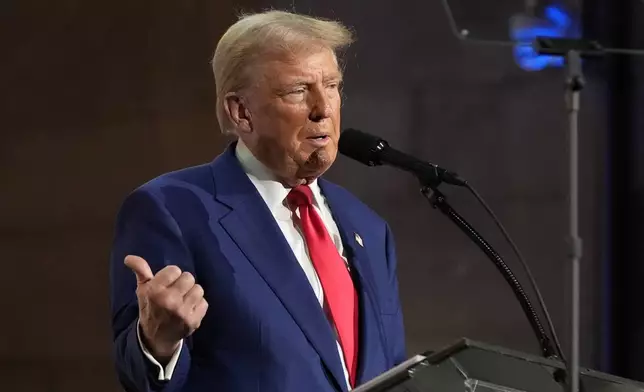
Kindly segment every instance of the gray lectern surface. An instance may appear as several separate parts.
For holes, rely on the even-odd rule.
[[[555,373],[564,369],[564,365],[560,362],[491,345],[466,339],[462,339],[456,343],[436,353],[416,356],[373,380],[355,389],[354,392],[486,392],[566,392],[566,386],[556,381]],[[580,378],[583,392],[644,392],[644,384],[587,369],[581,369]]]

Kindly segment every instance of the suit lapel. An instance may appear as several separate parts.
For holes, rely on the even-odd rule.
[[[333,332],[303,271],[270,211],[252,183],[242,169],[235,155],[233,143],[222,156],[214,162],[212,166],[214,176],[216,199],[230,207],[231,211],[220,220],[221,224],[272,290],[299,326],[320,357],[340,389],[346,392],[346,384]]]
[[[379,313],[379,307],[375,293],[374,281],[369,258],[366,249],[369,245],[359,233],[367,233],[367,228],[362,228],[357,225],[359,221],[351,217],[346,201],[336,185],[320,179],[319,184],[340,231],[342,238],[353,273],[354,281],[359,292],[360,302],[360,316],[358,370],[357,379],[358,385],[375,376],[375,374],[370,374],[371,364],[371,359],[375,357],[372,353],[379,352],[383,334]]]

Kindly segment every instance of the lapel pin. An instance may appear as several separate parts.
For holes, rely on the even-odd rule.
[[[364,247],[362,238],[360,236],[358,233],[354,233],[355,237],[355,241],[362,247]]]

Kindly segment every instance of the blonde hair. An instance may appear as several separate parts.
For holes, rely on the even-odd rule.
[[[237,91],[248,84],[248,68],[263,55],[277,51],[296,51],[314,44],[331,49],[337,56],[339,51],[349,46],[354,40],[352,32],[342,24],[336,21],[321,19],[282,11],[272,10],[261,13],[244,15],[224,33],[217,45],[212,62],[217,94],[217,118],[222,132],[228,133],[232,131],[232,126],[229,121],[224,105],[224,100],[227,93]]]

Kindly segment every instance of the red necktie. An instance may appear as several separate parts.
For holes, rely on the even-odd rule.
[[[351,386],[355,385],[356,368],[357,364],[358,320],[358,297],[346,264],[334,244],[322,220],[312,205],[313,195],[309,186],[301,185],[292,189],[287,197],[290,206],[298,208],[300,216],[299,222],[309,251],[309,255],[319,277],[323,290],[327,312],[336,328],[340,345],[342,349],[349,376]]]

